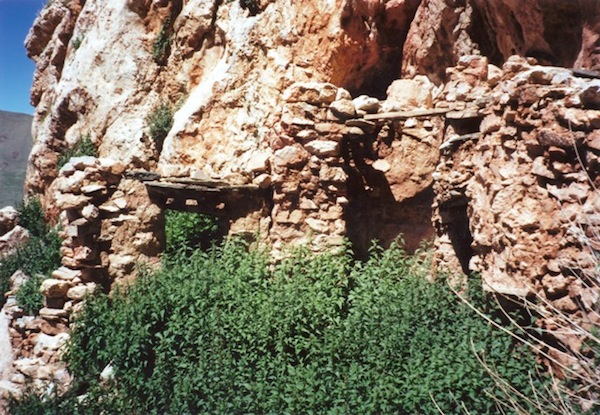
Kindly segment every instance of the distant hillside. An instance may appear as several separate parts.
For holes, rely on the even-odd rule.
[[[32,143],[31,132],[32,116],[24,114],[0,111],[0,207],[8,205],[13,205],[22,199],[23,191],[23,186],[27,164],[28,155],[31,149]]]

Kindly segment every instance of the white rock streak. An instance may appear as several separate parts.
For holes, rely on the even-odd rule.
[[[3,380],[9,373],[13,360],[8,325],[9,320],[8,317],[3,310],[0,313],[0,380]]]

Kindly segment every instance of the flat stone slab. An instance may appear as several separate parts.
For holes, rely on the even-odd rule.
[[[222,187],[227,187],[231,185],[225,181],[214,179],[203,179],[188,177],[190,178],[182,177],[175,177],[171,178],[167,177],[168,178],[163,178],[163,181],[174,183],[187,184],[203,186],[208,187],[215,187],[213,188]]]
[[[597,71],[578,68],[574,68],[570,70],[573,74],[573,75],[578,77],[585,78],[600,79],[600,72]]]
[[[447,119],[468,119],[481,118],[485,115],[480,112],[478,108],[467,108],[460,111],[450,111],[445,115]]]

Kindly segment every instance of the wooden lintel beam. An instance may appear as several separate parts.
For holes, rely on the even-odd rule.
[[[363,118],[368,121],[373,120],[402,120],[410,118],[415,118],[433,116],[445,114],[449,112],[454,110],[454,108],[437,108],[433,109],[416,110],[408,111],[401,111],[391,112],[372,114],[366,114]]]

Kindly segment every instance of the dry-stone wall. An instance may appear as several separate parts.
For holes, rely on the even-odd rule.
[[[285,101],[270,144],[273,151],[272,169],[273,199],[272,225],[270,236],[275,248],[292,243],[313,243],[317,249],[327,245],[339,245],[344,237],[348,237],[359,252],[365,252],[373,238],[387,244],[402,234],[406,234],[409,249],[415,249],[420,242],[433,234],[430,222],[432,174],[438,162],[443,123],[441,114],[425,117],[395,116],[389,114],[399,110],[426,110],[432,108],[435,87],[424,76],[411,80],[397,80],[389,87],[387,99],[383,101],[363,95],[353,99],[347,91],[327,83],[295,83],[284,94]]]
[[[273,151],[273,204],[271,238],[276,249],[287,243],[307,244],[312,243],[321,247],[327,244],[340,245],[346,232],[346,224],[343,218],[343,207],[348,204],[347,193],[347,175],[343,168],[342,141],[351,130],[343,124],[343,119],[354,114],[354,108],[347,92],[330,84],[306,83],[296,83],[285,92],[285,103],[282,110],[278,134],[271,144]],[[339,111],[334,110],[334,102],[339,104]],[[332,109],[328,109],[331,103]]]
[[[444,91],[446,101],[459,99],[472,103],[478,114],[464,125],[448,120],[441,160],[435,174],[437,249],[440,261],[461,266],[466,272],[480,274],[488,290],[524,299],[537,298],[538,302],[554,308],[585,324],[598,316],[593,311],[599,299],[598,289],[589,279],[594,274],[597,281],[597,260],[592,255],[599,250],[600,208],[600,110],[600,80],[574,75],[570,69],[539,66],[523,58],[513,57],[504,64],[501,72],[480,57],[462,59],[462,65],[451,70],[451,79]],[[579,351],[580,339],[561,333],[555,321],[549,318],[539,320],[537,324],[569,348]]]
[[[161,239],[163,234],[162,210],[151,201],[143,183],[121,176],[125,169],[121,163],[112,159],[87,157],[74,158],[61,168],[58,179],[53,182],[52,189],[56,192],[55,198],[63,227],[62,263],[66,269],[79,270],[91,275],[93,280],[108,283],[134,275],[136,264],[142,262],[154,262],[162,247]]]
[[[18,306],[13,296],[9,297],[4,309],[9,319],[9,332],[14,353],[13,369],[11,376],[6,376],[13,386],[25,384],[27,379],[36,381],[39,385],[52,381],[65,385],[70,381],[61,359],[62,347],[68,339],[69,325],[75,312],[80,308],[85,297],[99,287],[107,289],[112,285],[123,283],[129,277],[135,276],[136,264],[156,262],[158,253],[162,250],[161,236],[164,232],[162,221],[162,210],[151,201],[142,182],[122,177],[124,166],[119,162],[111,159],[88,157],[76,157],[62,167],[50,190],[54,195],[60,219],[62,243],[61,252],[62,266],[53,272],[50,277],[42,282],[40,290],[44,297],[44,306],[36,316],[25,315],[23,309]],[[2,217],[17,217],[3,210]],[[18,284],[19,274],[12,278]]]

